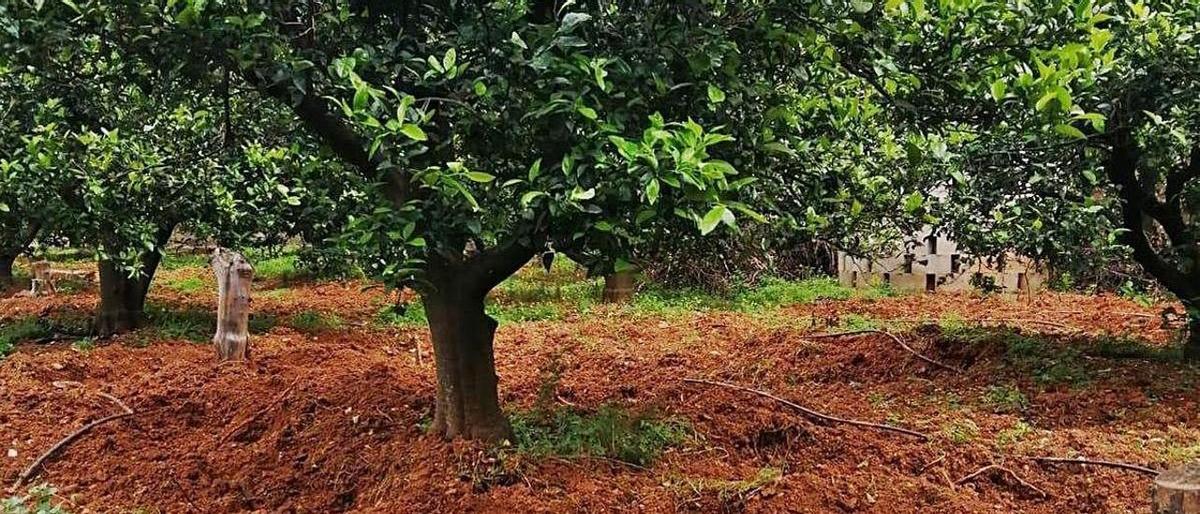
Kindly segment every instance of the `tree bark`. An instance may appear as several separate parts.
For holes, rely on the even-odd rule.
[[[145,274],[153,271],[142,270],[142,276],[130,277],[112,261],[101,261],[99,265],[100,291],[100,302],[95,318],[95,329],[99,337],[107,337],[136,329],[140,326],[143,318],[145,302],[149,281]]]
[[[1183,352],[1184,359],[1191,362],[1200,362],[1200,306],[1185,305],[1188,318],[1188,332],[1187,339],[1184,345]]]
[[[636,274],[631,271],[620,271],[605,276],[604,287],[602,293],[602,300],[607,303],[612,303],[627,302],[633,298],[634,292]]]
[[[432,431],[447,439],[462,438],[495,442],[512,438],[512,430],[499,405],[493,346],[494,336],[498,323],[484,312],[484,295],[469,291],[456,291],[449,288],[450,284],[442,284],[442,290],[423,297],[432,336],[437,372],[437,388],[435,412]]]
[[[162,249],[169,240],[174,228],[173,224],[160,228],[156,236],[156,249],[142,254],[138,276],[131,277],[113,261],[99,261],[100,300],[94,322],[95,331],[99,337],[108,337],[133,330],[140,326],[144,318],[145,299],[153,278],[162,259]]]
[[[13,278],[13,266],[16,256],[14,255],[0,255],[0,288],[4,288],[12,285],[14,281]]]
[[[437,386],[434,419],[430,431],[447,439],[463,438],[494,442],[512,438],[512,429],[499,406],[498,391],[498,377],[495,370],[493,343],[498,322],[484,312],[485,297],[498,284],[515,273],[541,250],[539,244],[513,242],[463,258],[434,254],[428,260],[424,285],[420,289],[430,327],[435,356]]]
[[[1151,513],[1156,514],[1200,514],[1200,463],[1189,463],[1162,473],[1155,479],[1152,494],[1152,506]]]
[[[254,269],[240,253],[217,247],[213,254],[212,263],[218,286],[218,298],[217,327],[213,340],[219,362],[249,359],[249,345],[248,322],[251,299],[251,285]]]

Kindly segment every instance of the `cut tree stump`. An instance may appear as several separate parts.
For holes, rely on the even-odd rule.
[[[635,272],[631,271],[621,271],[605,276],[604,288],[602,294],[602,300],[607,303],[614,303],[630,301],[633,297],[636,278]]]
[[[237,252],[217,247],[213,254],[212,263],[218,286],[218,296],[217,327],[213,340],[219,361],[244,360],[249,358],[249,346],[248,323],[251,299],[251,286],[254,270],[244,256]]]
[[[1152,513],[1157,514],[1200,514],[1200,462],[1193,462],[1161,473],[1155,480],[1152,495]]]

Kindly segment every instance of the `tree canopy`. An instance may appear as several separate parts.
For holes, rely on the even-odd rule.
[[[1120,243],[1200,318],[1200,269],[1194,222],[1200,160],[1195,139],[1198,6],[1171,2],[943,0],[798,2],[781,0],[703,0],[675,2],[508,0],[493,1],[89,0],[11,0],[0,4],[0,90],[10,92],[4,129],[21,135],[0,147],[0,215],[20,222],[5,224],[3,256],[17,254],[40,230],[97,248],[105,299],[99,318],[105,333],[134,326],[163,245],[177,225],[235,244],[268,244],[293,236],[358,257],[368,272],[393,286],[417,289],[425,299],[438,359],[437,431],[449,437],[501,438],[510,431],[498,407],[491,346],[496,323],[482,310],[486,293],[539,253],[563,252],[599,273],[624,269],[647,248],[708,234],[736,234],[752,225],[832,240],[850,252],[860,251],[882,234],[903,235],[925,224],[950,233],[980,255],[1018,253],[1048,260],[1067,258],[1084,246],[1109,254]]]

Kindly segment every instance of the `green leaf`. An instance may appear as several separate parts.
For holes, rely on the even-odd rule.
[[[698,226],[702,235],[706,235],[712,232],[727,214],[729,211],[725,205],[718,205],[714,207],[699,221]]]
[[[569,33],[578,25],[583,22],[590,20],[592,18],[590,14],[577,12],[572,12],[567,14],[563,17],[559,32],[564,34]]]
[[[353,100],[353,107],[354,111],[361,111],[365,109],[369,100],[370,94],[369,87],[365,84],[360,84],[355,93]]]
[[[510,42],[519,47],[523,49],[528,49],[528,46],[518,33],[514,31],[510,37]]]
[[[403,134],[415,141],[427,141],[427,136],[423,129],[417,125],[410,123],[406,123],[399,129]]]
[[[480,183],[488,183],[494,181],[496,177],[490,174],[482,172],[468,172],[466,175],[469,180]]]
[[[924,205],[925,199],[923,195],[919,191],[915,191],[905,198],[904,209],[908,214],[914,213]]]
[[[1007,86],[1003,79],[998,79],[991,84],[991,95],[995,101],[999,102],[1005,97]]]
[[[449,71],[453,69],[456,64],[457,58],[457,53],[455,48],[451,48],[446,51],[443,57],[442,62],[442,66],[445,70]]]
[[[588,200],[594,198],[596,194],[595,188],[584,190],[577,185],[571,193],[571,200],[579,201],[582,200]]]
[[[10,207],[6,204],[2,202],[0,202],[0,212],[10,212]]]
[[[540,157],[533,163],[529,169],[528,173],[528,177],[530,182],[534,181],[540,174],[541,168],[541,163],[542,161]]]
[[[1061,124],[1055,127],[1055,131],[1062,135],[1076,139],[1083,139],[1087,137],[1080,129],[1068,124]]]
[[[654,205],[657,201],[659,197],[661,185],[657,179],[651,179],[645,189],[645,196],[647,201],[650,205]]]
[[[709,101],[714,104],[718,104],[724,102],[726,98],[726,94],[722,90],[716,86],[710,83],[707,87],[707,93]]]
[[[583,106],[579,106],[577,109],[578,112],[585,117],[592,120],[597,120],[598,116],[597,112],[593,109],[589,107]]]
[[[1052,101],[1056,98],[1056,93],[1053,91],[1051,91],[1046,93],[1041,97],[1037,101],[1035,105],[1036,110],[1040,111],[1044,111]]]
[[[547,194],[541,191],[530,191],[523,194],[520,200],[522,207],[528,207],[531,202],[540,196],[546,196]]]
[[[486,96],[488,89],[486,84],[481,81],[475,81],[473,86],[475,94],[480,97]]]

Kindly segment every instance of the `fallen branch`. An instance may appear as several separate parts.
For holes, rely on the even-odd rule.
[[[839,418],[821,413],[764,391],[757,390],[734,384],[712,381],[701,379],[684,378],[682,382],[711,385],[749,392],[776,401],[801,412],[811,417],[832,423],[840,423],[898,433],[926,440],[931,439],[925,434],[889,425],[879,424],[856,420]]]
[[[955,482],[956,485],[961,485],[978,477],[990,471],[999,471],[1005,473],[1014,479],[1021,485],[1037,493],[1044,498],[1050,497],[1046,492],[1023,479],[1010,469],[997,465],[993,464],[984,467],[962,478]]]
[[[1133,464],[1128,463],[1108,461],[1084,459],[1061,458],[1053,457],[1031,457],[1032,460],[1045,463],[1060,464],[1065,464],[1088,465],[1117,468],[1141,473],[1153,476],[1158,476],[1161,471]]]
[[[35,476],[49,458],[72,442],[96,427],[112,421],[131,416],[135,414],[125,403],[113,396],[101,391],[98,395],[110,400],[119,406],[124,412],[101,418],[87,424],[59,441],[37,459],[19,476],[13,488],[17,488]]]
[[[810,339],[817,338],[827,338],[848,337],[869,334],[881,334],[888,337],[908,352],[922,360],[933,365],[958,373],[962,373],[961,369],[941,362],[928,357],[918,352],[903,341],[899,336],[883,330],[867,329],[869,330],[862,330],[846,332],[810,335],[805,337]]]

